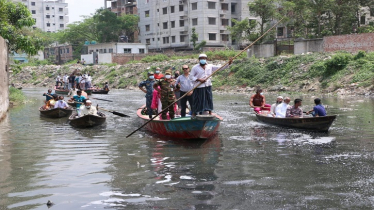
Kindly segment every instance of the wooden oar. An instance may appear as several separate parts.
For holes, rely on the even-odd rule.
[[[276,27],[286,16],[285,16],[275,24],[262,35],[257,39],[240,52],[235,56],[232,58],[222,66],[206,78],[205,81],[211,77],[216,73],[220,71],[221,69],[227,65],[229,65],[233,60],[239,56],[244,52],[245,52],[251,47],[258,41],[263,38],[266,34]],[[153,120],[164,111],[168,110],[168,108],[172,106],[180,100],[186,96],[191,92],[200,86],[204,82],[200,82],[199,84],[172,103],[153,117],[152,118],[137,129],[125,137],[127,138],[129,137],[137,131],[144,127],[146,125]]]
[[[114,111],[104,109],[100,107],[97,108],[111,113],[115,115],[117,115],[123,117],[130,117],[130,116],[125,114]]]
[[[104,101],[113,102],[112,100],[103,99],[95,98],[91,98],[93,99],[100,100]]]

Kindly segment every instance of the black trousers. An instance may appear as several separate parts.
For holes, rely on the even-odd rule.
[[[185,117],[186,116],[187,100],[192,108],[193,102],[193,100],[192,95],[190,96],[186,96],[180,100],[181,104],[181,117]],[[186,92],[180,91],[180,96],[182,96],[188,92]]]

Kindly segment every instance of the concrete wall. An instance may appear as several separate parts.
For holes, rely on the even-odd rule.
[[[305,53],[310,52],[323,52],[323,39],[312,39],[310,40],[306,40],[294,41],[294,54],[296,55]]]
[[[364,34],[354,34],[348,35],[334,36],[324,37],[324,41],[323,48],[325,52],[332,52],[342,50],[354,53],[360,50],[367,51],[374,51],[374,33],[366,33]]]
[[[9,93],[8,89],[9,85],[8,80],[8,71],[9,67],[8,58],[7,45],[5,41],[1,36],[0,38],[0,121],[5,117],[9,106]]]
[[[273,44],[261,44],[259,45],[253,45],[247,53],[248,57],[250,57],[254,56],[258,58],[268,57],[272,57],[276,55],[275,49],[275,45]]]
[[[144,54],[113,54],[113,63],[121,64],[121,65],[133,60],[140,60],[148,55]]]
[[[99,52],[98,57],[98,62],[99,64],[108,63],[112,63],[112,53],[100,54]]]
[[[85,60],[85,64],[93,64],[94,62],[94,55],[92,54],[88,54],[84,55],[81,55],[81,60],[84,59]]]

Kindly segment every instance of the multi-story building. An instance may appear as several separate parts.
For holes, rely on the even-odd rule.
[[[27,6],[31,13],[36,23],[32,28],[39,28],[44,31],[49,32],[53,32],[66,29],[66,26],[69,21],[68,14],[68,3],[65,3],[65,0],[12,0],[16,2],[21,2]]]
[[[141,43],[147,43],[150,50],[170,48],[183,50],[192,48],[191,37],[193,27],[198,35],[198,42],[206,41],[206,47],[229,47],[236,44],[231,40],[227,26],[232,26],[231,19],[242,20],[246,18],[253,19],[257,18],[250,15],[247,4],[253,0],[213,0],[211,1],[199,0],[138,0],[137,7],[138,7],[140,38]]]

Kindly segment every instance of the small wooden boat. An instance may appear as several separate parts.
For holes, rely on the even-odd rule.
[[[219,128],[220,124],[223,119],[216,114],[210,115],[198,115],[195,120],[190,117],[185,117],[175,118],[171,120],[160,120],[160,115],[146,125],[145,128],[150,131],[157,134],[168,137],[182,139],[207,139],[215,135]],[[142,120],[143,124],[150,120],[149,119],[148,115],[141,111],[146,107],[142,106],[137,112],[138,117]]]
[[[70,90],[64,89],[57,89],[55,86],[54,88],[55,94],[62,95],[68,95],[69,91]]]
[[[93,89],[92,92],[92,94],[108,94],[109,90],[105,90],[101,89],[102,90],[97,90]]]
[[[83,128],[92,127],[96,126],[101,125],[106,121],[106,115],[100,112],[97,112],[99,116],[91,115],[86,115],[81,117],[77,117],[77,113],[72,114],[69,118],[70,122],[70,125],[74,126],[72,127]]]
[[[70,116],[72,114],[73,110],[72,108],[65,109],[61,108],[57,108],[46,110],[45,110],[41,108],[43,107],[39,108],[40,114],[47,117],[54,118],[60,118]]]
[[[333,122],[336,118],[336,115],[327,116],[319,117],[315,117],[305,116],[301,118],[280,118],[265,116],[267,115],[256,114],[257,119],[262,122],[274,125],[303,129],[313,130],[318,131],[328,131]]]

